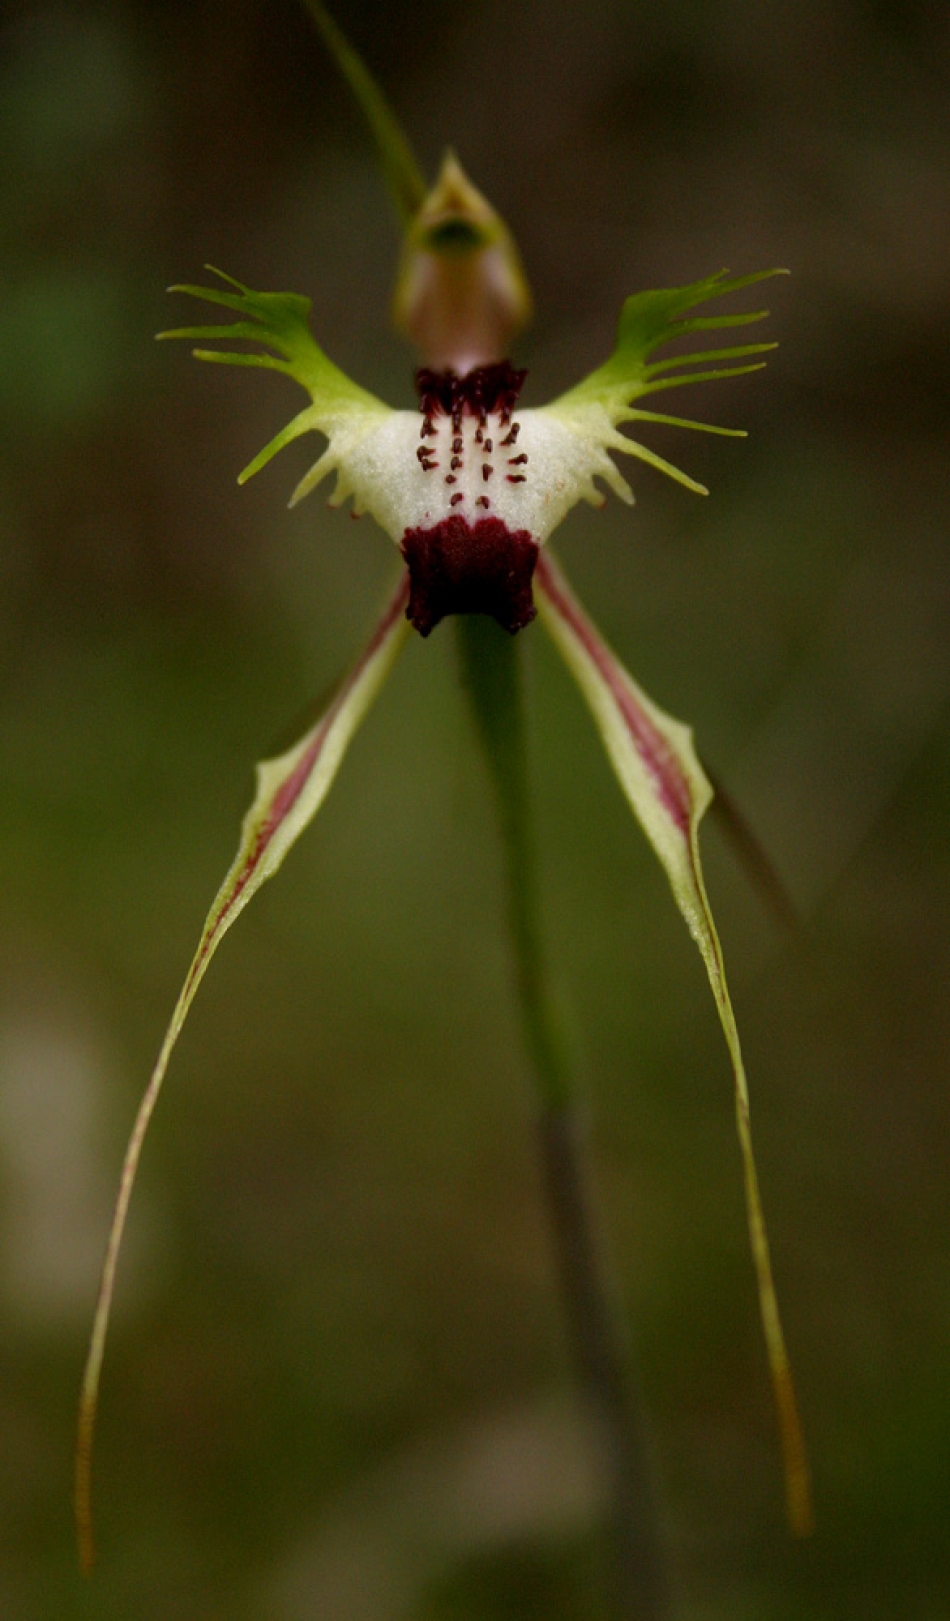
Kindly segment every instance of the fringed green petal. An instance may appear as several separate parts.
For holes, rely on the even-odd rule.
[[[624,303],[618,328],[617,343],[611,358],[552,404],[552,410],[568,413],[577,406],[595,402],[602,404],[615,420],[621,420],[622,410],[647,390],[655,369],[648,364],[649,358],[658,348],[691,332],[742,326],[767,318],[767,310],[706,317],[687,317],[687,312],[704,303],[786,271],[771,270],[740,277],[728,277],[724,271],[682,288],[648,291],[630,296]],[[775,345],[745,345],[730,349],[680,357],[654,364],[667,369],[699,361],[738,358],[770,348]],[[727,373],[703,373],[687,380],[696,381]],[[673,384],[652,384],[652,389]]]
[[[765,368],[763,363],[699,371],[678,376],[668,377],[656,382],[648,382],[637,390],[638,397],[676,387],[749,374]],[[625,414],[621,409],[617,420],[625,421]],[[774,348],[776,345],[768,345],[767,348]]]
[[[257,292],[209,265],[204,267],[238,290],[233,293],[195,285],[178,284],[168,289],[231,309],[248,318],[230,326],[177,328],[159,334],[159,338],[245,339],[276,351],[284,359],[280,363],[269,357],[226,351],[196,351],[198,358],[229,364],[266,366],[284,371],[307,390],[324,417],[338,419],[342,414],[359,410],[386,411],[384,404],[356,384],[331,361],[313,339],[309,323],[311,301],[299,294]]]
[[[700,351],[677,356],[651,363],[644,367],[644,377],[652,378],[662,373],[685,365],[696,364],[708,365],[709,362],[742,358],[750,355],[766,353],[778,347],[776,342],[763,342],[754,344],[734,346],[725,349]]]
[[[282,448],[318,426],[313,406],[306,408],[288,423],[253,459],[238,475],[238,482],[241,486],[265,466]]]
[[[162,339],[241,341],[260,345],[266,352],[194,348],[195,358],[212,363],[281,372],[297,381],[311,396],[312,404],[297,415],[257,454],[238,476],[242,484],[269,462],[278,451],[304,433],[315,430],[351,449],[363,432],[392,414],[386,405],[347,377],[318,347],[309,328],[310,300],[298,294],[256,292],[211,266],[205,267],[237,291],[181,284],[169,289],[237,312],[246,319],[229,324],[180,327],[157,334]]]
[[[622,441],[614,447],[653,467],[695,493],[708,495],[708,488],[692,478],[675,465],[635,440],[622,436],[617,437]]]
[[[194,358],[214,364],[223,364],[275,370],[292,376],[290,363],[280,361],[269,355],[251,354],[249,353],[196,349],[192,351]]]
[[[729,428],[670,415],[632,408],[626,421],[644,421],[665,424],[726,437],[748,437],[746,430]]]

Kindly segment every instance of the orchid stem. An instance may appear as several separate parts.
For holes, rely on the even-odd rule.
[[[520,638],[512,638],[483,616],[461,615],[457,621],[462,676],[495,791],[506,860],[507,900],[524,1037],[536,1083],[541,1170],[575,1365],[600,1441],[609,1493],[608,1512],[614,1564],[614,1613],[619,1621],[667,1621],[672,1614],[636,1383],[596,1222],[584,1128],[577,1106],[573,1063],[546,972],[541,937],[537,864],[529,793]]]
[[[376,80],[320,0],[303,0],[303,5],[365,118],[376,143],[379,160],[402,224],[407,227],[423,204],[428,190],[408,141]]]

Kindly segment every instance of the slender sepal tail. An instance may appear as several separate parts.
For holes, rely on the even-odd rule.
[[[410,629],[404,613],[408,602],[408,578],[404,573],[365,650],[318,721],[296,745],[282,755],[257,765],[257,794],[243,822],[239,850],[207,916],[199,944],[137,1114],[123,1162],[116,1205],[110,1227],[80,1401],[75,1470],[75,1512],[80,1559],[84,1571],[89,1572],[94,1562],[92,1499],[92,1458],[101,1368],[122,1238],[142,1147],[171,1056],[200,983],[223,936],[265,880],[272,876],[323,802],[349,744],[388,675]]]
[[[696,755],[690,729],[663,712],[638,687],[581,608],[548,553],[543,552],[535,571],[535,600],[541,618],[588,704],[624,793],[665,870],[678,905],[703,958],[732,1063],[737,1127],[743,1164],[747,1212],[761,1313],[781,1436],[788,1518],[795,1534],[807,1534],[812,1526],[811,1491],[807,1458],[776,1296],[752,1144],[747,1079],[719,941],[704,884],[698,842],[699,823],[712,798],[712,789]]]

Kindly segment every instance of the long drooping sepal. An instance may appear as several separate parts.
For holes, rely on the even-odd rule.
[[[109,1234],[80,1402],[76,1459],[75,1508],[80,1557],[83,1569],[90,1571],[94,1557],[91,1497],[91,1464],[100,1374],[122,1236],[143,1142],[173,1050],[200,983],[223,936],[265,880],[273,875],[322,803],[332,783],[348,745],[385,680],[410,630],[404,613],[408,600],[408,577],[404,574],[368,645],[318,723],[290,751],[257,766],[257,795],[243,822],[239,850],[208,914],[198,947],[136,1117],[122,1167],[118,1197]]]
[[[535,572],[535,596],[539,615],[578,684],[594,718],[622,788],[666,872],[676,900],[704,960],[732,1062],[738,1135],[743,1160],[747,1211],[761,1311],[782,1440],[788,1517],[794,1532],[805,1535],[813,1525],[809,1471],[774,1285],[751,1137],[748,1088],[737,1028],[727,985],[721,948],[705,890],[698,844],[698,827],[713,792],[696,756],[689,728],[664,713],[641,691],[586,616],[547,553],[542,553]]]

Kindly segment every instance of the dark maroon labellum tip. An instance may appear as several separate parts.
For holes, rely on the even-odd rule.
[[[465,415],[474,415],[483,426],[489,414],[498,414],[503,421],[509,418],[517,402],[527,371],[514,369],[508,361],[475,368],[461,376],[453,370],[435,371],[424,368],[417,371],[415,379],[423,417],[430,418],[442,415],[455,419]]]
[[[498,518],[479,519],[473,525],[459,515],[451,515],[429,529],[407,529],[400,546],[409,569],[410,595],[406,616],[424,637],[448,614],[476,613],[491,616],[512,635],[535,618],[531,583],[540,548],[527,530],[512,531]]]

